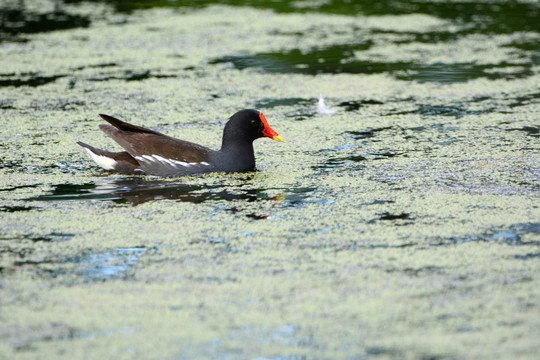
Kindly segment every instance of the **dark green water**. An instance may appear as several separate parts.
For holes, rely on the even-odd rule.
[[[539,2],[530,1],[382,1],[60,1],[2,1],[0,15],[0,359],[18,359],[535,359],[540,351],[540,209]],[[75,143],[81,140],[104,149],[118,149],[98,128],[100,112],[177,137],[218,149],[225,119],[243,107],[260,109],[285,142],[255,141],[258,172],[247,174],[219,174],[171,179],[107,175]],[[322,95],[326,107],[317,107]]]

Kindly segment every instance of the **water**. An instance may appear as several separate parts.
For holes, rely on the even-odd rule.
[[[458,2],[402,1],[385,3],[334,1],[196,1],[8,1],[0,4],[0,343],[0,358],[237,359],[359,358],[418,359],[536,358],[540,350],[539,237],[539,64],[540,34],[537,2]],[[81,140],[109,150],[117,146],[97,129],[102,113],[217,149],[226,118],[241,108],[259,108],[285,142],[255,141],[258,172],[250,174],[214,174],[173,179],[104,174],[75,143]],[[330,112],[321,114],[316,106],[321,96]]]

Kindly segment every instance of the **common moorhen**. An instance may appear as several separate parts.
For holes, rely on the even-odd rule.
[[[95,148],[83,142],[76,142],[89,153],[94,161],[104,169],[113,172],[128,174],[140,174],[171,177],[213,172],[246,172],[255,170],[255,159],[253,145],[254,140],[261,137],[268,137],[277,141],[282,141],[281,137],[269,126],[262,112],[251,109],[244,109],[231,116],[224,128],[221,149],[217,151],[208,148],[188,141],[173,138],[155,131],[127,123],[105,114],[98,114],[112,125],[100,125],[99,128],[127,151],[120,152],[111,152]]]

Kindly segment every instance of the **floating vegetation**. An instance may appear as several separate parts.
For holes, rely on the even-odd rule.
[[[329,1],[28,1],[9,0],[0,5],[1,72],[0,77],[0,302],[2,308],[0,358],[140,358],[150,354],[154,358],[387,359],[535,358],[540,351],[537,337],[540,266],[538,124],[538,9],[537,2]],[[261,138],[256,145],[257,171],[246,174],[211,174],[182,178],[128,177],[105,173],[75,145],[84,138],[101,147],[108,140],[95,132],[98,113],[107,113],[170,135],[218,149],[226,118],[242,108],[260,109],[285,139],[279,146]]]

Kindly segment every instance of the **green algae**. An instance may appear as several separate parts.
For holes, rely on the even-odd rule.
[[[469,34],[468,24],[433,15],[399,14],[380,16],[283,13],[247,8],[212,6],[194,11],[144,10],[127,16],[107,13],[86,28],[27,35],[28,43],[2,42],[0,178],[0,357],[11,358],[373,358],[535,358],[539,350],[538,229],[538,69],[533,50],[518,44],[539,42],[537,31],[502,34]],[[216,174],[178,179],[161,179],[104,175],[75,143],[78,139],[109,150],[117,146],[98,130],[100,112],[217,149],[224,122],[236,109],[257,106],[286,142],[255,141],[258,172],[251,174]],[[400,59],[422,65],[482,64],[473,77],[453,82],[420,81],[401,68],[357,75],[324,71],[313,77],[301,71],[270,72],[258,66],[236,69],[233,63],[208,64],[215,59],[297,51],[304,61],[331,54],[312,50],[344,45],[358,38],[374,42],[368,49],[355,48],[343,60],[394,63]],[[416,37],[435,32],[461,34],[429,44]],[[321,94],[335,115],[317,114],[316,103]],[[529,70],[516,77],[513,69],[520,66]],[[488,69],[511,76],[490,76]]]

